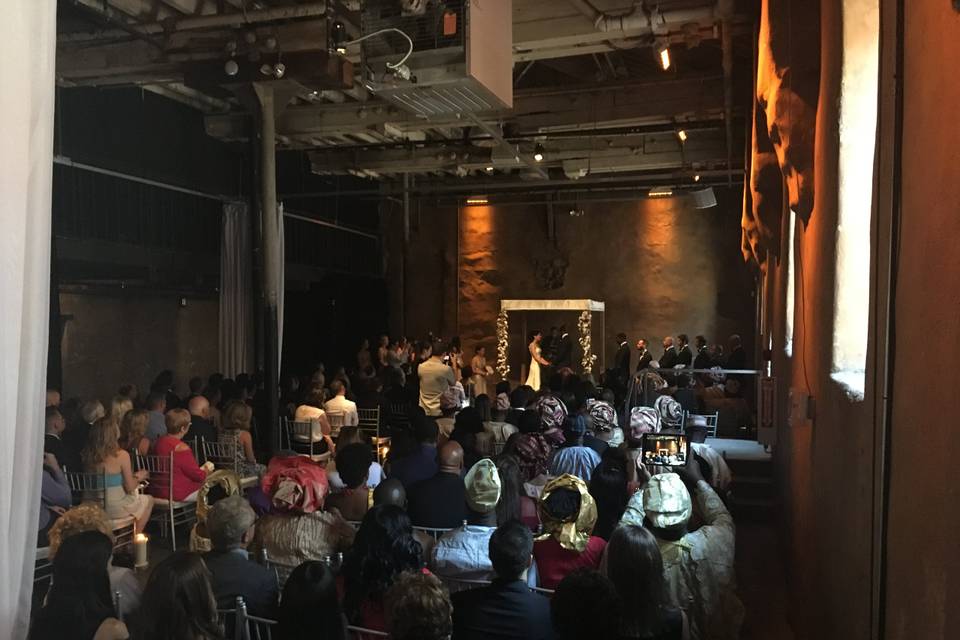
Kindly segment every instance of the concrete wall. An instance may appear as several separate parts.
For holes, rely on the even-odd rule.
[[[606,362],[610,364],[615,350],[614,337],[621,330],[632,340],[645,335],[659,357],[661,337],[678,333],[703,334],[712,342],[725,342],[730,333],[741,333],[750,345],[754,322],[753,276],[739,255],[738,195],[723,193],[720,207],[697,211],[680,198],[583,205],[584,217],[570,217],[565,207],[555,207],[555,241],[548,237],[548,218],[545,206],[490,206],[478,207],[421,209],[407,255],[406,334],[420,336],[430,329],[446,336],[459,333],[469,353],[475,343],[486,344],[490,360],[495,354],[495,322],[501,298],[573,299],[589,298],[606,302]],[[576,336],[577,313],[551,314],[527,315],[527,329],[546,328],[562,323]],[[520,313],[510,319],[513,348],[511,377],[517,378],[525,361]],[[388,275],[392,291],[399,292],[399,233],[389,233],[394,241],[388,248]],[[542,274],[545,264],[566,263],[561,286],[549,289]],[[404,330],[398,298],[391,305],[394,332]],[[600,340],[600,316],[595,321],[595,340]]]
[[[954,533],[960,529],[960,516],[956,509],[958,490],[954,472],[960,452],[955,413],[954,369],[960,361],[960,254],[955,247],[960,232],[960,128],[956,123],[956,109],[960,102],[960,82],[941,67],[960,61],[960,15],[947,1],[910,3],[905,13],[902,160],[902,224],[895,312],[896,338],[894,411],[891,438],[887,562],[887,639],[955,638],[960,628],[960,610],[954,604],[960,596],[960,550]]]
[[[154,296],[142,291],[131,295],[72,293],[61,293],[60,301],[64,327],[62,346],[63,359],[64,397],[78,396],[83,398],[96,397],[106,404],[122,383],[138,383],[143,396],[156,374],[165,368],[175,371],[177,390],[183,395],[188,379],[195,375],[206,376],[218,368],[218,300],[189,298],[185,307],[179,306],[179,298],[172,296]]]

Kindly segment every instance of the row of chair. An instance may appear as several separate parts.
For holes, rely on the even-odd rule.
[[[221,621],[228,633],[228,637],[232,640],[272,640],[274,629],[278,623],[274,620],[250,615],[242,597],[237,596],[235,609],[218,610]],[[350,625],[347,628],[349,640],[365,640],[369,638],[385,638],[389,635],[383,632]]]

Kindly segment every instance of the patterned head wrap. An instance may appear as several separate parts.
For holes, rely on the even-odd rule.
[[[670,396],[659,396],[654,403],[654,408],[658,411],[663,425],[669,427],[679,427],[682,422],[683,416],[683,409],[679,402]]]
[[[614,407],[605,401],[596,401],[591,404],[589,408],[589,413],[595,431],[609,432],[617,427],[616,414]]]
[[[655,433],[659,432],[661,428],[660,415],[656,409],[649,407],[639,406],[633,408],[631,412],[628,436],[630,441],[633,446],[639,446],[644,433]]]
[[[545,395],[538,399],[536,403],[536,410],[540,417],[541,430],[545,432],[554,429],[562,429],[568,413],[567,409],[563,402],[555,396],[549,395]]]
[[[546,472],[548,467],[548,459],[552,448],[543,435],[538,433],[525,433],[517,436],[516,451],[518,461],[524,481],[528,481]]]
[[[578,477],[570,474],[564,474],[550,481],[545,486],[538,505],[538,512],[543,526],[544,534],[536,539],[543,540],[552,537],[558,541],[562,548],[580,553],[586,548],[597,519],[597,512],[595,503],[584,481]],[[578,514],[574,520],[561,521],[549,513],[545,506],[546,501],[553,491],[560,489],[571,489],[580,493],[580,506]]]
[[[674,473],[664,473],[653,476],[643,488],[643,509],[647,518],[655,527],[662,528],[685,523],[690,519],[692,512],[692,501],[688,490],[678,475]]]

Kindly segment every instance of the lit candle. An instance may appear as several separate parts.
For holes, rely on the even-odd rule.
[[[134,540],[134,548],[135,568],[145,568],[148,564],[148,551],[147,553],[148,536],[142,533],[136,533]]]

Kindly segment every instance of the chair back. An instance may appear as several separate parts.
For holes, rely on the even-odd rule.
[[[318,452],[320,441],[314,442],[314,431],[319,428],[318,423],[311,421],[287,421],[286,426],[287,434],[286,438],[287,442],[287,448],[304,455],[309,455],[314,461],[321,462],[325,462],[329,460],[332,454],[328,451],[323,453]]]
[[[203,453],[206,460],[212,462],[217,469],[226,469],[239,474],[240,461],[242,454],[242,448],[239,442],[239,436],[233,432],[232,437],[228,435],[223,440],[219,440],[215,442],[210,442],[201,439],[203,449]]]
[[[227,635],[231,640],[272,640],[272,635],[277,621],[248,614],[246,605],[242,597],[237,596],[235,609],[218,610],[218,615]]]
[[[681,429],[685,431],[691,417],[700,417],[704,419],[706,425],[707,437],[713,438],[717,438],[717,433],[719,418],[719,412],[715,412],[712,414],[694,414],[684,411]]]
[[[41,547],[36,550],[34,582],[35,584],[49,579],[52,575],[52,563],[49,557],[49,547]]]
[[[173,450],[166,456],[154,455],[138,455],[137,459],[141,469],[148,471],[151,484],[159,486],[166,485],[167,495],[170,500],[173,500]]]
[[[79,472],[65,471],[64,475],[70,489],[73,504],[77,505],[85,501],[93,501],[106,510],[106,472]]]
[[[188,440],[184,438],[183,442],[189,446],[194,456],[195,460],[198,465],[202,465],[205,461],[203,446],[204,439],[200,436],[196,436]]]
[[[345,421],[343,412],[327,412],[326,416],[331,428],[331,437],[335,439],[339,436],[340,429],[344,426]]]
[[[268,557],[263,557],[263,565],[272,570],[275,573],[279,590],[282,591],[287,580],[293,571],[299,565],[290,565],[272,560]]]
[[[362,438],[366,439],[374,437],[380,438],[380,424],[381,416],[379,407],[374,408],[358,408],[358,430]]]
[[[403,428],[404,427],[409,427],[410,423],[410,405],[407,403],[395,403],[390,405],[390,413],[391,425]]]
[[[419,531],[431,537],[436,541],[444,534],[452,530],[453,529],[447,528],[435,528],[414,526],[412,531],[416,532]]]

